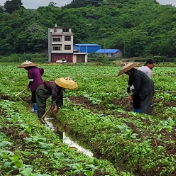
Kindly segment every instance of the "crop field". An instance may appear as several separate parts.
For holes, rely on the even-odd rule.
[[[15,95],[26,87],[28,83],[27,72],[23,69],[17,69],[18,64],[1,63],[0,70],[0,171],[0,175],[13,175],[36,176],[62,175],[69,176],[75,175],[100,176],[172,176],[176,176],[176,115],[176,94],[156,92],[152,104],[152,111],[151,115],[133,113],[132,108],[127,99],[128,95],[126,92],[128,77],[124,75],[117,77],[120,67],[116,66],[75,65],[59,65],[39,64],[38,66],[44,68],[45,72],[43,76],[44,81],[53,80],[59,77],[70,77],[78,83],[79,87],[75,90],[65,90],[64,95],[64,105],[60,108],[58,113],[52,116],[62,124],[62,128],[68,133],[72,135],[89,148],[95,157],[91,158],[71,149],[62,142],[55,133],[46,128],[31,111],[30,98],[30,91],[27,90],[15,98]],[[156,90],[167,91],[176,91],[176,67],[155,67],[153,70],[152,80],[154,81]],[[47,100],[48,107],[50,102]]]

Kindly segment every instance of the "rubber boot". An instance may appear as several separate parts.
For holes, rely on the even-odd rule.
[[[140,113],[140,109],[134,109],[134,112],[139,113]]]
[[[35,103],[33,103],[33,110],[35,111],[33,111],[37,116],[37,104]]]
[[[140,109],[136,109],[137,114],[138,113],[141,113]]]

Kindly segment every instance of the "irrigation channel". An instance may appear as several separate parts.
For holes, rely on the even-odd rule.
[[[93,153],[89,150],[84,147],[83,148],[84,144],[82,144],[73,137],[72,137],[65,132],[64,131],[61,127],[60,122],[56,119],[47,115],[47,117],[45,117],[46,127],[48,128],[57,134],[62,141],[63,139],[63,143],[64,143],[70,147],[72,149],[77,150],[77,152],[81,152],[86,155],[92,158],[93,157]]]

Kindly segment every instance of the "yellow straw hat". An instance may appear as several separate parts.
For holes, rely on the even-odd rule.
[[[133,68],[139,64],[140,63],[134,62],[135,63],[130,62],[128,63],[124,63],[124,64],[118,74],[118,76],[119,76]]]
[[[63,78],[65,77],[61,78],[57,78],[55,81],[56,84],[61,87],[67,89],[76,89],[78,86],[79,85],[70,78],[68,77]]]
[[[38,66],[32,62],[31,62],[27,60],[26,61],[22,63],[22,64],[17,67],[20,68],[24,68],[34,66]]]

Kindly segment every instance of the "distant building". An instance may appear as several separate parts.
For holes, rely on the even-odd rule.
[[[78,51],[81,53],[88,53],[89,54],[95,52],[101,48],[101,46],[97,44],[74,44],[74,48],[73,46],[75,52]]]
[[[87,62],[87,53],[78,53],[80,52],[74,53],[73,48],[73,33],[72,33],[70,28],[65,27],[61,28],[62,27],[57,27],[57,25],[54,26],[56,27],[50,28],[48,30],[48,62],[51,63],[64,59],[68,62],[72,63],[81,62]]]
[[[122,57],[122,52],[118,49],[100,49],[98,50],[94,53],[99,54],[103,54],[108,57]]]

